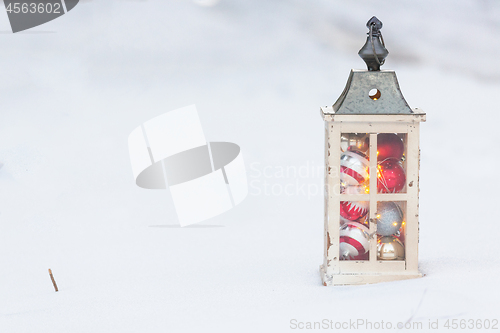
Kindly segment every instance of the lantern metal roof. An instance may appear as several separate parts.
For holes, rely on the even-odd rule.
[[[382,23],[376,17],[372,17],[367,24],[369,30],[367,39],[365,44],[358,53],[367,65],[368,70],[351,70],[346,86],[343,92],[335,103],[332,108],[324,109],[324,115],[331,114],[387,115],[396,114],[424,114],[416,109],[412,110],[402,95],[396,75],[393,70],[380,70],[380,66],[384,64],[386,57],[389,53],[385,47],[381,31]],[[375,93],[370,94],[371,90]]]
[[[414,113],[402,95],[394,70],[375,71],[359,70],[351,70],[345,89],[333,106],[333,109],[336,114],[410,114]],[[369,92],[373,89],[377,90],[376,97],[370,97]]]

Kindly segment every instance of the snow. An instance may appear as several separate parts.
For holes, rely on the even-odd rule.
[[[436,321],[442,329],[446,319],[498,319],[500,261],[496,207],[499,199],[497,172],[500,72],[496,57],[500,50],[500,4],[495,0],[395,1],[230,1],[108,1],[84,1],[63,17],[23,33],[11,34],[6,14],[0,14],[2,50],[0,57],[0,164],[0,332],[292,332],[290,321],[311,322],[327,319],[340,322],[359,319],[397,323]],[[324,130],[318,107],[333,104],[344,88],[350,69],[365,67],[356,53],[365,41],[366,21],[375,14],[384,24],[383,33],[389,53],[384,69],[395,69],[407,102],[428,112],[421,132],[420,269],[426,276],[420,279],[353,287],[322,287],[319,272],[323,251],[323,199],[321,194]],[[144,190],[135,186],[128,156],[127,135],[140,124],[164,112],[196,103],[207,140],[239,143],[248,169],[250,193],[245,201],[229,212],[194,226],[179,228],[169,191]],[[51,268],[60,291],[55,294],[47,270]]]

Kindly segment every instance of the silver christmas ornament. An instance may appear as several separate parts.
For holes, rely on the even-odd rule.
[[[354,150],[357,150],[366,153],[369,148],[369,138],[367,134],[363,133],[357,134],[359,133],[345,133],[341,135],[341,148],[343,152]]]
[[[404,245],[396,237],[392,236],[384,236],[379,239],[377,247],[377,254],[378,260],[404,260],[405,256],[405,252]]]
[[[397,233],[401,227],[403,220],[403,213],[399,205],[393,202],[379,202],[377,208],[378,208],[376,218],[377,216],[377,234],[384,236],[389,236]]]

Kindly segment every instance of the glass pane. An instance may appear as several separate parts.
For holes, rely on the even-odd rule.
[[[377,175],[378,179],[377,183],[378,193],[406,193],[406,164],[405,160],[407,147],[406,142],[406,134],[386,133],[379,133],[377,136]]]
[[[369,135],[366,133],[345,133],[341,135],[341,148],[342,152],[340,162],[340,178],[341,194],[358,194],[369,193]]]
[[[376,214],[377,224],[377,256],[378,260],[404,260],[405,258],[404,238],[406,225],[406,202],[383,201],[377,203],[377,210]]]
[[[341,136],[341,148],[342,152],[340,162],[340,190],[341,194],[350,194],[352,195],[369,193],[369,133],[343,133]],[[354,201],[341,201],[340,206],[340,240],[339,251],[341,260],[369,260],[369,246],[370,242],[368,222],[369,214],[369,201]]]

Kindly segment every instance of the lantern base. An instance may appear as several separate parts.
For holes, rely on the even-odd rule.
[[[343,274],[327,274],[325,270],[323,265],[320,266],[320,272],[323,286],[348,285],[359,285],[393,281],[411,279],[415,278],[419,278],[423,276],[421,272],[401,273],[371,273],[355,274],[351,273]]]

